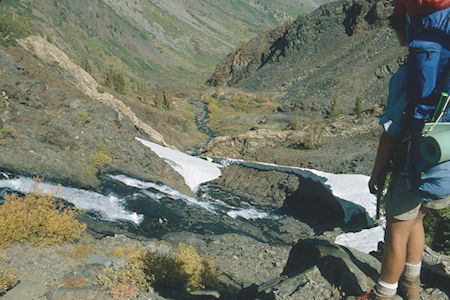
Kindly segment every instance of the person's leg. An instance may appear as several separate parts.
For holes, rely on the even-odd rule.
[[[430,209],[424,208],[426,207],[421,207],[417,216],[414,221],[412,225],[407,244],[406,262],[410,264],[415,265],[420,264],[422,258],[423,252],[425,245],[425,234],[423,224],[423,219],[428,211]]]
[[[422,207],[419,212],[413,223],[408,241],[405,267],[399,286],[399,293],[409,300],[415,299],[419,299],[420,293],[420,281],[421,261],[425,244],[425,235],[423,225],[423,219],[429,209]]]
[[[416,219],[403,221],[394,218],[388,214],[387,217],[387,221],[385,237],[385,247],[381,271],[381,280],[386,283],[391,284],[397,283],[403,271],[405,264],[407,251],[407,247],[410,234]]]

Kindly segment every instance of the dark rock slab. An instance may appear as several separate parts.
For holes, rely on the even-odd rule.
[[[315,294],[326,295],[324,299],[340,299],[346,295],[360,295],[371,288],[377,279],[380,266],[380,262],[372,256],[353,249],[343,247],[326,240],[318,239],[306,239],[298,242],[291,250],[286,264],[280,276],[259,285],[253,285],[242,290],[239,294],[240,299],[305,299],[312,298]]]

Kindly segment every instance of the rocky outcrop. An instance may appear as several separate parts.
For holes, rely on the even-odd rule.
[[[373,257],[355,250],[339,246],[325,240],[315,239],[299,241],[291,250],[283,271],[280,276],[258,286],[254,285],[241,291],[238,299],[313,299],[315,295],[321,295],[322,299],[342,299],[350,295],[361,295],[364,291],[369,290],[377,279],[378,273],[381,266],[380,262]]]
[[[102,94],[97,91],[97,85],[90,75],[72,62],[55,46],[38,37],[31,37],[27,39],[19,41],[27,50],[20,47],[0,50],[0,168],[16,174],[44,177],[48,180],[74,186],[98,187],[100,175],[108,172],[128,174],[151,181],[159,181],[188,193],[189,189],[184,183],[184,179],[165,162],[134,139],[136,136],[164,143],[164,138],[151,126],[136,116],[129,106],[120,100],[107,93]]]
[[[206,155],[211,156],[224,156],[234,158],[242,157],[245,154],[250,154],[255,153],[263,146],[274,146],[283,142],[284,142],[290,133],[286,131],[276,131],[264,129],[259,130],[254,130],[234,136],[221,136],[217,137],[207,145]]]
[[[291,216],[311,226],[317,234],[321,234],[325,231],[348,224],[360,229],[368,225],[368,221],[365,210],[345,200],[346,205],[354,206],[354,209],[344,208],[342,200],[333,195],[331,188],[325,183],[327,179],[305,170],[294,170],[288,167],[264,165],[259,163],[232,161],[223,160],[219,158],[214,159],[231,165],[222,169],[222,176],[214,181],[220,188],[234,193],[255,206],[269,208],[285,215]],[[231,205],[238,205],[230,202]]]
[[[286,24],[266,33],[260,35],[232,53],[218,65],[215,72],[207,83],[211,85],[225,85],[260,91],[278,91],[284,94],[276,99],[282,104],[281,111],[297,110],[307,116],[315,113],[325,115],[330,112],[333,102],[343,112],[352,112],[357,97],[368,103],[382,103],[386,96],[386,87],[389,75],[396,71],[406,51],[400,48],[392,31],[387,28],[386,18],[392,11],[392,4],[386,0],[357,1],[341,0],[322,6],[308,15],[301,16],[291,24]]]
[[[44,64],[55,64],[59,66],[66,75],[71,83],[87,96],[100,102],[106,106],[114,109],[117,113],[119,119],[125,117],[132,121],[136,127],[143,130],[151,139],[160,144],[165,146],[169,146],[165,141],[163,136],[153,128],[139,119],[134,112],[121,101],[110,94],[105,92],[100,93],[98,84],[92,76],[79,66],[72,62],[65,53],[41,37],[37,36],[30,37],[17,41],[22,47],[30,52],[30,54],[37,56]]]
[[[216,70],[211,78],[207,80],[207,84],[211,86],[220,86],[225,84],[231,86],[248,76],[248,74],[256,70],[265,64],[265,57],[269,57],[271,46],[274,44],[284,35],[290,23],[288,20],[286,23],[255,37],[243,46],[231,53],[221,62],[216,66]]]

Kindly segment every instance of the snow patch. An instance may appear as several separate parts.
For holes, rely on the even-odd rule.
[[[378,247],[378,242],[384,240],[384,230],[383,226],[377,226],[372,228],[363,230],[355,233],[347,233],[339,235],[334,242],[337,244],[354,248],[362,252],[369,253],[372,251],[376,251]]]
[[[268,163],[252,162],[237,159],[221,158],[214,158],[213,160],[225,167],[234,164],[236,164],[255,169],[267,171],[271,170],[296,174],[304,178],[309,178],[322,184],[329,189],[339,202],[344,210],[345,216],[344,222],[349,222],[353,216],[362,213],[367,212],[368,216],[374,218],[376,214],[376,197],[368,192],[368,185],[369,177],[364,175],[346,174],[334,174],[310,169],[288,166],[282,166]],[[371,224],[374,222],[369,218],[367,223]]]
[[[167,161],[184,179],[186,184],[195,192],[198,188],[200,184],[213,180],[221,176],[221,172],[220,169],[222,166],[218,164],[177,151],[142,139],[136,137],[136,139],[144,145],[148,147],[159,156]]]

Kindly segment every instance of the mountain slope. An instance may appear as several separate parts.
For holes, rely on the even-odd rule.
[[[296,111],[306,117],[317,114],[326,115],[330,113],[333,103],[337,103],[341,112],[351,113],[358,98],[362,99],[364,105],[383,103],[386,96],[386,85],[390,76],[398,67],[406,53],[405,49],[399,46],[392,31],[387,28],[385,20],[392,10],[391,3],[387,1],[356,1],[339,1],[325,5],[305,16],[301,16],[293,23],[285,27],[280,27],[266,34],[260,35],[232,53],[218,65],[214,74],[207,82],[211,85],[225,85],[252,90],[278,92],[283,94],[276,99],[282,106],[282,111]]]
[[[28,16],[41,34],[47,37],[65,51],[72,59],[80,64],[87,59],[93,66],[93,74],[100,79],[110,66],[124,72],[134,80],[144,82],[150,86],[197,85],[203,82],[219,59],[227,54],[237,45],[260,32],[288,19],[289,15],[283,9],[294,15],[311,9],[315,3],[311,0],[304,4],[300,1],[287,1],[280,8],[266,0],[195,1],[155,0],[102,0],[96,1],[82,0],[78,1],[62,0],[25,0],[21,1],[5,0],[0,3],[0,13],[4,15],[13,14]]]

